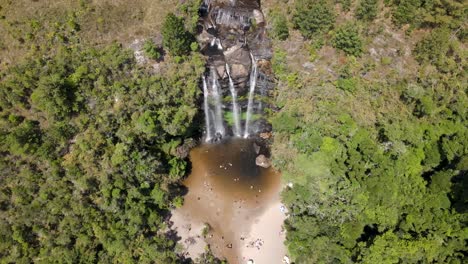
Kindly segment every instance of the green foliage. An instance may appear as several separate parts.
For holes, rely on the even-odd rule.
[[[117,44],[98,48],[78,41],[75,28],[62,36],[68,41],[52,42],[42,49],[32,51],[29,59],[3,71],[0,94],[0,185],[0,257],[4,263],[58,262],[81,263],[175,263],[179,258],[174,251],[175,242],[167,238],[165,218],[171,205],[181,206],[182,198],[169,194],[169,185],[174,185],[186,173],[187,163],[173,150],[199,129],[194,122],[200,92],[197,85],[199,77],[204,70],[204,59],[194,53],[178,65],[167,61],[163,77],[136,66],[132,53]]]
[[[351,5],[351,0],[338,0],[334,1],[341,4],[341,6],[342,10],[346,12],[350,11]]]
[[[342,90],[351,92],[355,91],[357,84],[357,80],[354,78],[340,78],[337,80],[336,87]]]
[[[450,47],[449,43],[450,33],[448,29],[440,28],[433,31],[419,42],[417,43],[414,51],[415,53],[415,58],[421,63],[431,63],[437,66],[442,66],[446,60],[448,51]]]
[[[430,2],[419,0],[395,0],[394,3],[395,7],[394,8],[393,17],[394,21],[397,25],[410,24],[415,27],[428,26],[432,27],[445,26],[454,29],[459,28],[464,22],[466,15],[467,6],[461,1],[456,0],[454,1],[428,1]]]
[[[336,30],[333,40],[333,47],[334,47],[343,51],[348,55],[352,55],[358,58],[362,54],[363,50],[363,44],[359,34],[358,30],[355,25],[351,24],[345,24]]]
[[[296,2],[295,8],[292,21],[294,25],[301,33],[304,37],[310,39],[317,35],[321,33],[325,33],[333,27],[335,20],[335,14],[332,5],[328,2],[324,0],[316,1],[301,0]]]
[[[178,196],[173,199],[173,203],[174,207],[179,208],[183,206],[184,201],[183,197],[179,196]]]
[[[411,23],[416,22],[419,18],[417,14],[418,10],[421,5],[422,4],[420,0],[406,0],[404,1],[400,1],[396,2],[396,6],[397,5],[393,14],[394,22],[398,25],[408,24]]]
[[[195,34],[196,32],[196,27],[198,22],[199,16],[199,9],[202,3],[202,0],[187,0],[189,1],[180,2],[179,6],[178,4],[178,9],[185,15],[186,19],[187,27],[190,31],[190,33]]]
[[[275,11],[270,14],[271,23],[272,27],[271,32],[274,38],[281,40],[286,40],[289,36],[288,22],[286,18],[283,14],[278,11]]]
[[[371,21],[374,20],[377,15],[378,7],[378,1],[376,0],[361,0],[358,5],[356,11],[356,16],[359,20],[360,19],[367,21]]]
[[[169,173],[169,175],[175,179],[178,179],[185,174],[186,169],[187,165],[187,162],[181,159],[175,157],[170,160],[169,159],[169,164],[171,167]]]
[[[284,50],[278,49],[274,51],[274,52],[272,60],[272,67],[275,74],[278,78],[283,78],[286,76],[288,72],[286,66],[286,58],[287,54]]]
[[[156,45],[151,39],[149,39],[145,41],[143,48],[145,52],[146,55],[150,58],[156,60],[160,59],[161,55],[159,48]]]
[[[205,252],[195,259],[195,263],[206,264],[226,264],[228,263],[224,260],[221,260],[214,256],[214,255],[209,245],[205,248]]]
[[[25,120],[19,125],[11,130],[12,131],[8,134],[6,142],[9,149],[13,154],[21,155],[22,154],[32,154],[37,150],[41,143],[41,132],[38,121]]]
[[[169,13],[165,18],[163,24],[161,33],[163,37],[163,47],[168,50],[170,54],[174,56],[178,56],[187,55],[190,51],[190,46],[193,41],[193,37],[190,33],[185,30],[184,22],[183,18],[178,17],[172,13]]]
[[[283,114],[277,116],[276,118],[272,120],[272,124],[274,125],[276,130],[280,132],[292,132],[296,129],[298,124],[296,118],[290,114],[285,113],[281,113]]]
[[[355,39],[362,58],[347,58],[344,62],[339,60],[338,74],[329,79],[305,76],[293,82],[287,82],[287,77],[280,80],[277,102],[280,110],[271,117],[275,139],[272,150],[274,163],[282,172],[284,180],[293,184],[282,192],[282,199],[291,213],[286,222],[288,251],[294,263],[462,263],[466,254],[468,200],[463,191],[468,186],[465,173],[468,140],[466,112],[468,101],[463,85],[467,80],[463,71],[467,63],[458,48],[459,43],[454,34],[444,27],[432,30],[415,48],[415,57],[422,63],[417,74],[406,73],[404,81],[398,75],[380,79],[371,75],[359,76],[357,71],[369,71],[362,61],[375,60],[362,54],[362,46],[357,30],[348,24],[337,30],[334,42],[350,49],[349,39]],[[288,76],[291,71],[288,67],[287,54],[279,53],[277,65],[272,65]],[[452,67],[454,61],[459,62],[459,67]],[[382,72],[372,71],[378,77]],[[339,36],[345,41],[338,42]],[[344,93],[338,89],[351,92]]]

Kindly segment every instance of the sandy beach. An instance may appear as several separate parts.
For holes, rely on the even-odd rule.
[[[245,239],[240,248],[241,250],[240,254],[245,262],[242,263],[247,263],[247,260],[252,259],[257,264],[271,264],[282,263],[283,258],[286,254],[286,249],[284,245],[285,237],[285,232],[282,231],[282,226],[286,216],[280,209],[282,205],[278,196],[274,199],[262,214],[255,218]],[[255,246],[255,242],[262,245],[260,246]]]

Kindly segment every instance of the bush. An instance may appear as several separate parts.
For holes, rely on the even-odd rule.
[[[354,78],[341,78],[337,80],[336,87],[342,90],[350,92],[354,92],[356,89],[357,84],[357,80]]]
[[[162,26],[163,46],[171,55],[176,56],[180,56],[185,55],[189,53],[191,49],[190,45],[192,44],[193,37],[190,33],[185,30],[184,23],[184,19],[178,17],[172,13],[169,13],[166,17],[164,21]]]
[[[6,142],[10,147],[10,151],[14,154],[20,155],[25,154],[30,154],[35,152],[41,143],[41,135],[42,133],[39,126],[39,122],[35,121],[26,120],[18,126],[14,128],[8,136]]]
[[[286,40],[289,36],[289,30],[287,24],[287,20],[284,15],[278,12],[274,12],[271,16],[272,16],[272,35],[277,39],[282,40]]]
[[[464,6],[463,1],[434,1],[412,0],[395,0],[396,7],[393,12],[394,21],[397,25],[410,24],[414,27],[427,26],[431,27],[444,26],[455,29],[462,27],[466,20],[466,3]]]
[[[305,38],[311,38],[314,34],[318,33],[322,33],[327,31],[331,29],[335,21],[335,14],[331,5],[331,4],[323,0],[316,2],[302,0],[297,2],[294,15],[293,21],[295,28],[297,28]]]
[[[343,51],[348,55],[352,55],[357,57],[361,55],[363,51],[363,44],[355,25],[351,24],[346,24],[338,29],[335,34],[333,40],[333,47],[334,47]]]
[[[397,3],[397,6],[393,13],[393,18],[395,23],[398,25],[408,24],[413,23],[418,20],[417,17],[418,9],[421,4],[421,0],[409,0],[407,1],[401,1]]]
[[[351,0],[338,0],[335,2],[341,4],[341,6],[342,10],[346,12],[350,11],[351,4]]]
[[[433,31],[427,36],[417,43],[414,51],[416,60],[420,63],[428,62],[437,66],[442,66],[446,58],[446,55],[449,50],[449,40],[450,34],[449,30],[441,28]]]
[[[150,58],[156,60],[160,58],[161,56],[159,49],[151,39],[149,39],[145,41],[143,48],[146,55]]]
[[[361,1],[360,1],[359,5],[356,10],[356,17],[363,20],[370,21],[374,20],[377,14],[378,4],[377,0],[363,0]]]
[[[61,119],[69,116],[73,109],[74,91],[75,89],[59,74],[51,74],[53,75],[41,77],[37,85],[37,87],[31,95],[31,101],[36,108],[46,113],[51,118]]]

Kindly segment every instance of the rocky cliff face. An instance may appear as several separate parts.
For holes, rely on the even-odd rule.
[[[205,0],[200,9],[201,18],[199,22],[197,38],[202,52],[208,58],[207,72],[206,76],[210,94],[215,93],[210,87],[214,87],[216,81],[219,83],[219,91],[221,99],[226,135],[217,135],[223,137],[229,135],[236,135],[233,126],[236,115],[240,120],[241,131],[240,136],[245,137],[255,136],[262,132],[268,132],[271,128],[263,118],[264,109],[269,107],[269,92],[274,87],[274,83],[269,62],[272,56],[271,43],[266,35],[264,16],[260,9],[259,1],[251,0],[237,1]],[[209,100],[209,109],[205,109],[207,117],[213,117],[214,100]],[[235,95],[230,87],[230,77],[234,87]],[[220,134],[219,131],[214,131],[209,134]],[[235,111],[235,103],[237,103],[238,114]],[[215,75],[217,80],[210,79]]]

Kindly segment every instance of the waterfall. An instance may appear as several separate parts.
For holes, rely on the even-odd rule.
[[[205,122],[206,130],[206,137],[205,141],[207,142],[211,141],[212,137],[211,125],[210,114],[209,101],[208,103],[209,97],[207,85],[207,84],[204,74],[202,77],[203,83],[204,103]]]
[[[210,46],[212,47],[216,46],[218,50],[223,50],[223,49],[220,39],[216,38],[213,38],[211,41]]]
[[[222,106],[219,83],[217,77],[216,70],[213,66],[211,69],[212,87],[212,94],[214,99],[215,107],[215,113],[214,124],[216,132],[216,136],[219,137],[219,136],[223,137],[225,135],[225,131],[223,121]]]
[[[257,77],[257,64],[255,59],[251,52],[250,54],[252,62],[252,67],[250,77],[250,85],[248,103],[246,119],[245,125],[244,138],[247,138],[249,135],[249,126],[252,118],[253,104],[253,100],[255,89]]]
[[[237,102],[237,92],[235,89],[233,81],[231,77],[230,72],[229,66],[226,62],[226,71],[229,78],[229,86],[232,98],[232,105],[234,124],[233,131],[235,136],[239,137],[241,136],[241,132],[240,115],[239,106]]]
[[[251,24],[250,20],[252,16],[252,11],[239,10],[239,9],[228,7],[217,9],[214,15],[214,20],[217,25],[222,25],[233,28],[237,28],[242,29],[250,26]]]

